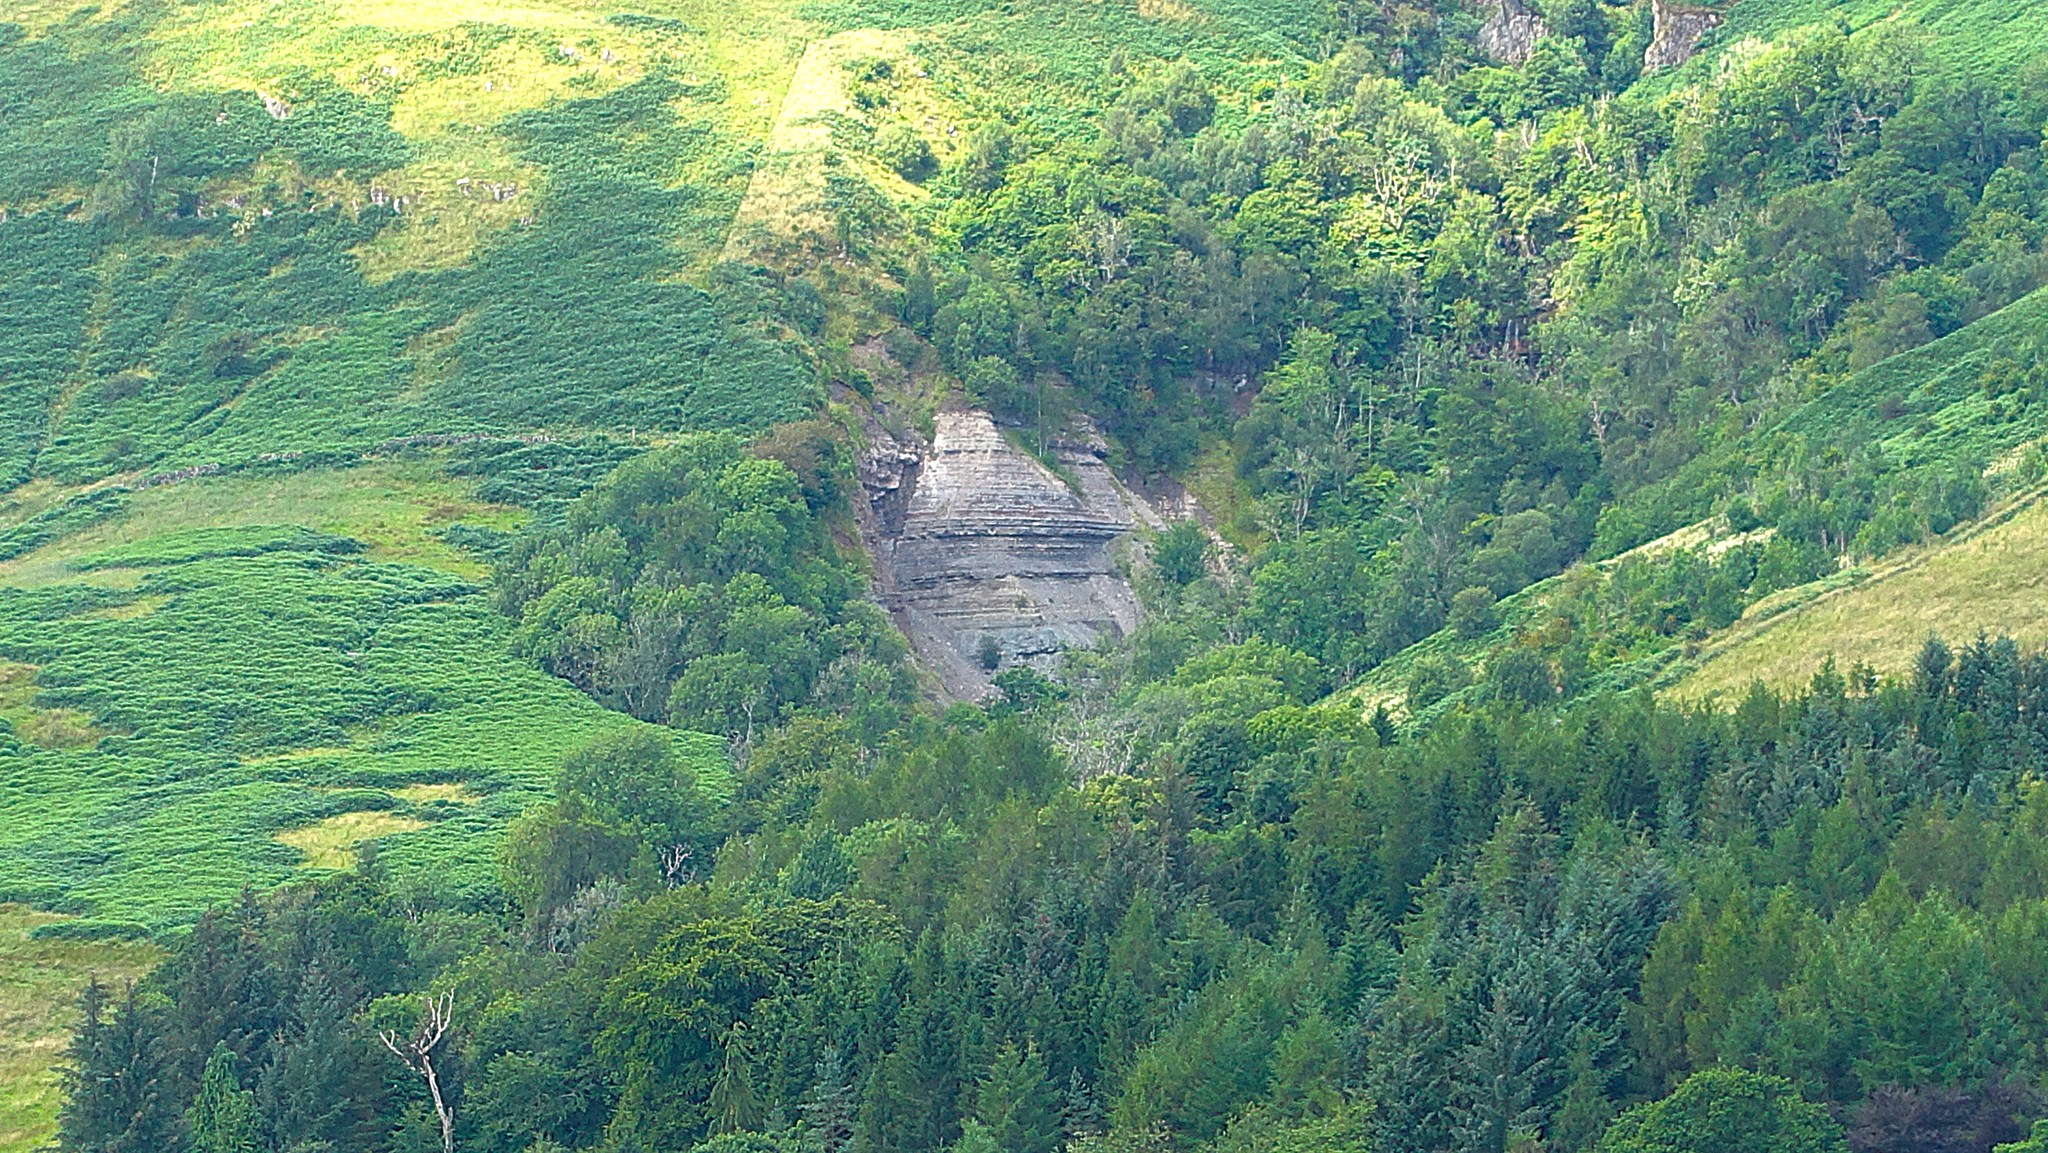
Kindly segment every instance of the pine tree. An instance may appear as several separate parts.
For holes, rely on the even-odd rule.
[[[253,1093],[240,1087],[237,1071],[238,1062],[232,1050],[224,1042],[217,1044],[202,1073],[199,1092],[184,1116],[193,1153],[255,1153],[258,1148],[257,1115]]]
[[[1008,1153],[1050,1153],[1060,1145],[1060,1099],[1050,1082],[1044,1060],[1033,1045],[1021,1049],[1009,1043],[998,1052],[978,1090],[975,1117],[995,1139],[996,1146]]]
[[[1070,1072],[1067,1086],[1061,1103],[1060,1126],[1062,1134],[1070,1141],[1094,1136],[1104,1131],[1103,1110],[1097,1097],[1077,1069]]]
[[[816,1065],[814,1085],[806,1094],[801,1106],[806,1149],[826,1153],[838,1153],[852,1140],[857,1101],[841,1052],[834,1046],[828,1047]]]
[[[155,1153],[176,1147],[176,1117],[163,1092],[163,1052],[155,1037],[155,1023],[139,1001],[133,983],[125,989],[120,1005],[110,1012],[106,988],[92,981],[80,1000],[84,1020],[71,1045],[67,1075],[68,1100],[60,1120],[60,1147],[92,1153]]]
[[[292,1005],[294,1024],[273,1038],[270,1060],[257,1087],[257,1103],[279,1148],[326,1143],[340,1149],[362,1147],[378,1127],[378,1113],[386,1083],[373,1056],[351,1026],[351,1002],[326,967],[316,960],[306,971]]]
[[[255,1061],[276,1028],[277,991],[271,988],[272,977],[259,941],[265,917],[253,894],[245,891],[232,913],[211,911],[202,917],[171,969],[176,1003],[167,1022],[171,1046],[181,1054],[183,1084],[195,1084],[218,1045],[225,1043],[241,1067]]]
[[[763,1121],[763,1107],[753,1085],[752,1056],[748,1046],[744,1022],[736,1022],[727,1035],[721,1069],[709,1095],[712,1133],[725,1134],[757,1129]]]

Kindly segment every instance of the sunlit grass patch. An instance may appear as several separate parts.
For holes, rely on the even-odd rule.
[[[258,525],[297,525],[362,541],[371,559],[423,563],[465,575],[483,576],[488,567],[442,540],[439,532],[455,521],[508,531],[516,529],[527,517],[525,510],[475,500],[471,483],[449,477],[429,461],[391,461],[349,469],[322,469],[281,476],[208,477],[133,493],[124,515],[7,562],[0,562],[0,585],[33,586],[77,578],[72,561],[179,532]],[[133,588],[142,574],[129,569],[123,577],[106,577],[93,583]]]
[[[62,750],[90,748],[98,743],[105,733],[93,725],[88,715],[76,709],[34,710],[15,724],[15,735],[21,739],[47,749]]]
[[[1803,686],[1828,659],[1845,669],[1859,661],[1891,674],[1903,671],[1931,634],[1961,643],[1982,633],[2009,635],[2028,648],[2048,642],[2048,505],[2036,498],[1960,539],[1921,546],[1875,569],[1866,579],[1810,598],[1774,614],[1770,602],[1761,602],[1707,651],[1700,666],[1668,691],[1684,700],[1739,695],[1753,679],[1784,689]]]
[[[279,833],[273,839],[305,854],[302,867],[310,869],[346,869],[355,866],[360,843],[427,828],[429,823],[417,819],[379,811],[362,811],[340,814],[311,825]]]
[[[779,248],[784,254],[828,252],[835,245],[831,180],[847,176],[871,186],[896,204],[912,204],[926,197],[924,189],[881,161],[864,140],[883,130],[915,132],[940,164],[950,159],[959,148],[961,127],[971,122],[965,110],[948,100],[934,83],[906,34],[858,28],[809,43],[792,74],[768,138],[767,152],[754,172],[728,234],[723,256],[729,260],[760,259]]]
[[[158,594],[137,597],[126,603],[89,611],[80,615],[80,619],[117,620],[134,620],[151,614],[165,605],[170,598],[166,595]],[[125,572],[139,578],[140,574],[132,570],[113,570]]]
[[[410,804],[423,805],[433,803],[472,804],[482,799],[466,785],[459,783],[421,783],[391,789],[391,795]]]
[[[40,708],[36,706],[35,666],[14,662],[0,661],[0,723],[11,723],[16,738],[45,749],[64,750],[91,748],[108,734],[93,725],[90,715],[78,710],[66,708]]]

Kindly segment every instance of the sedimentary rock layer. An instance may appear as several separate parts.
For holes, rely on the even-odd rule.
[[[1085,430],[1052,447],[1060,474],[1009,442],[986,412],[940,413],[929,446],[876,437],[862,473],[870,498],[882,595],[926,663],[955,697],[971,698],[986,691],[991,657],[1001,668],[1027,663],[1050,671],[1060,652],[1126,634],[1138,624],[1141,608],[1122,569],[1132,534],[1140,523],[1160,524],[1157,513],[1118,483],[1104,463],[1101,440]]]

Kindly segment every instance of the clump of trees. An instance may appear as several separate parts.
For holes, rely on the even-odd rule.
[[[845,510],[835,486],[834,443],[814,426],[808,435],[784,433],[752,453],[737,436],[702,434],[633,459],[561,512],[558,522],[517,542],[498,568],[499,605],[518,621],[513,647],[603,701],[642,719],[749,740],[808,703],[825,703],[853,710],[883,706],[903,696],[902,640],[865,594],[863,574],[834,538],[832,516]]]

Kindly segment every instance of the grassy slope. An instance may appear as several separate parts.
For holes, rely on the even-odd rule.
[[[2022,640],[2048,640],[2048,611],[2031,598],[2034,535],[2048,530],[2048,516],[2026,503],[1995,512],[1974,526],[1870,570],[1858,567],[1764,599],[1694,657],[1684,656],[1676,638],[1617,655],[1598,683],[1622,688],[1644,683],[1674,684],[1688,698],[1737,689],[1754,676],[1781,684],[1803,681],[1831,654],[1844,666],[1860,660],[1879,668],[1895,667],[1933,631],[1963,640],[1981,631],[2011,633]],[[2002,358],[2028,357],[2027,347],[2048,329],[2048,290],[2041,291],[1944,338],[1864,370],[1698,467],[1781,451],[1804,436],[1825,440],[1837,429],[1862,423],[1893,459],[1907,465],[1946,459],[1994,464],[2048,434],[2048,397],[1988,396],[1982,388],[1987,368]],[[1537,583],[1499,603],[1500,628],[1483,638],[1459,639],[1448,628],[1394,656],[1340,696],[1364,708],[1400,708],[1415,664],[1426,657],[1453,657],[1479,675],[1492,651],[1550,620],[1552,597],[1575,581],[1597,580],[1612,561]],[[1718,518],[1673,533],[1624,556],[1712,544]],[[1880,407],[1896,413],[1888,422],[1877,417]]]
[[[437,536],[448,524],[516,528],[519,510],[484,505],[433,461],[200,479],[138,490],[72,516],[81,486],[295,452],[347,462],[389,438],[448,433],[673,429],[766,423],[811,405],[809,373],[745,295],[692,287],[743,191],[751,141],[767,131],[806,27],[789,4],[659,0],[622,22],[605,6],[482,0],[76,4],[50,0],[7,10],[19,27],[1,29],[0,303],[16,321],[0,362],[0,472],[31,480],[0,499],[0,716],[0,893],[84,915],[87,924],[167,931],[241,886],[289,879],[306,853],[339,864],[359,832],[392,832],[386,860],[481,892],[490,885],[490,834],[544,786],[564,749],[621,720],[509,654],[483,586],[488,566]],[[189,143],[210,164],[148,230],[93,218],[97,177],[135,120],[162,130],[147,146],[175,158]],[[473,790],[457,797],[406,794],[406,786],[459,779]],[[345,537],[367,547],[349,552],[299,529]]]
[[[1972,527],[1866,570],[1857,569],[1759,603],[1701,655],[1702,665],[1687,664],[1673,691],[1689,698],[1731,691],[1755,677],[1780,685],[1804,681],[1829,655],[1845,666],[1858,661],[1895,671],[1933,631],[1959,641],[1983,632],[2008,632],[2025,642],[2047,640],[2042,607],[2033,592],[2045,516],[2031,496],[2003,507]],[[1793,414],[1778,429],[1795,435],[1864,420],[1890,456],[1905,463],[1957,458],[1993,465],[2048,433],[2048,414],[2039,398],[1988,396],[1981,387],[1987,367],[2002,357],[2017,357],[2048,328],[2048,291],[2037,293],[1939,341],[1874,365]],[[1871,415],[1887,400],[1900,413],[1888,425]]]
[[[1961,642],[1983,633],[2006,633],[2030,647],[2048,643],[2048,508],[2036,492],[1955,539],[1920,548],[1777,612],[1767,601],[1704,649],[1694,667],[1667,691],[1686,700],[1737,696],[1755,679],[1779,688],[1801,687],[1829,659],[1843,669],[1860,662],[1888,673],[1901,673],[1930,634]]]
[[[1916,24],[1936,34],[1935,53],[1976,73],[2011,75],[2041,59],[2040,13],[2026,4],[2000,0],[1743,0],[1733,6],[1717,43],[1728,44],[1746,38],[1768,39],[1791,28],[1818,23],[1843,23],[1854,29],[1887,20]]]
[[[489,607],[476,563],[434,535],[448,524],[510,525],[516,512],[478,503],[427,462],[260,479],[211,477],[136,493],[119,519],[89,528],[0,566],[0,654],[14,675],[0,679],[0,714],[14,721],[15,739],[0,750],[8,769],[0,795],[0,894],[85,915],[93,922],[164,932],[242,887],[288,880],[304,858],[278,836],[308,826],[324,829],[306,845],[336,861],[350,830],[392,833],[385,858],[398,873],[429,872],[473,893],[489,889],[492,833],[544,788],[564,750],[602,730],[629,723],[505,651],[505,624]],[[407,785],[466,782],[471,794],[397,795]],[[699,738],[705,773],[723,774],[717,742]],[[367,810],[383,819],[369,825],[322,823]]]

